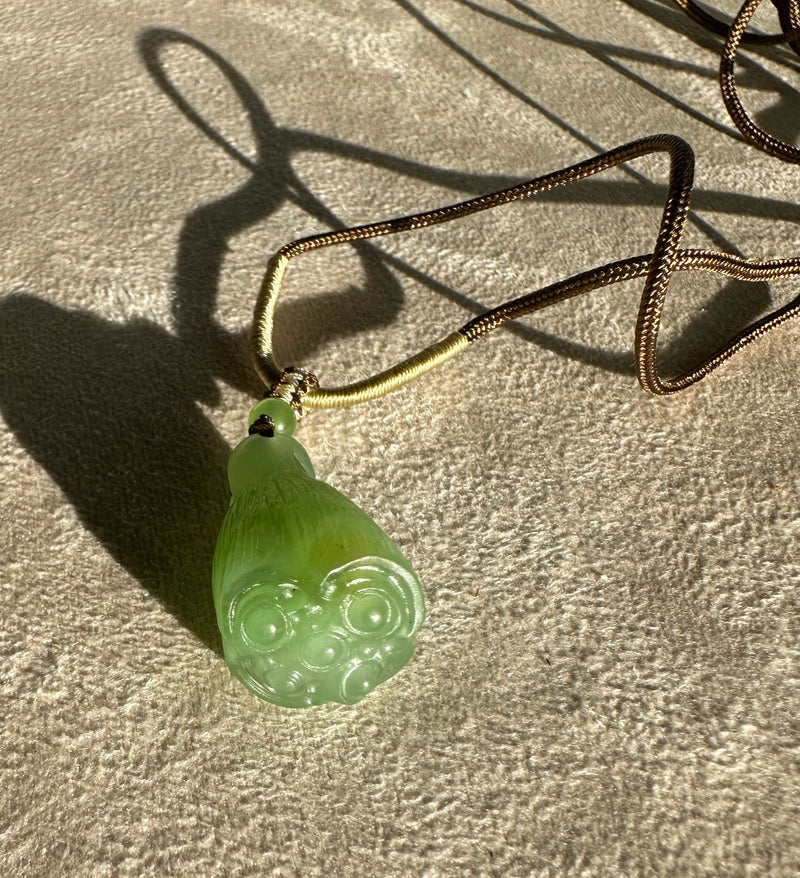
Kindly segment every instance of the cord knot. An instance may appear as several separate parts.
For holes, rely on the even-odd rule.
[[[281,399],[290,404],[299,418],[305,415],[302,405],[303,397],[318,386],[318,380],[316,375],[310,371],[299,367],[289,367],[285,369],[278,380],[265,396]]]

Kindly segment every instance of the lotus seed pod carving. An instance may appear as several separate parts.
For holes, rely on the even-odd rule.
[[[398,547],[369,516],[332,487],[314,477],[312,465],[303,447],[285,431],[272,437],[251,435],[236,447],[228,464],[232,499],[218,537],[213,570],[214,599],[227,662],[233,673],[257,696],[285,707],[305,707],[332,701],[352,705],[402,668],[413,654],[416,632],[424,619],[424,603],[419,581]]]

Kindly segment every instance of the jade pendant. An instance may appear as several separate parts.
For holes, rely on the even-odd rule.
[[[332,701],[353,705],[399,670],[409,661],[415,646],[415,634],[425,618],[421,586],[410,565],[397,546],[370,517],[331,486],[315,478],[312,464],[303,446],[292,437],[296,420],[291,406],[279,399],[266,399],[251,411],[250,423],[267,414],[274,436],[251,434],[233,450],[227,467],[232,499],[218,537],[213,566],[213,594],[226,660],[231,670],[256,696],[285,707],[306,707]]]

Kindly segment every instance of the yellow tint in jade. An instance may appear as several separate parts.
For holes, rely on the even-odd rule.
[[[228,469],[232,498],[218,537],[213,568],[214,599],[227,662],[233,673],[254,693],[272,703],[288,707],[305,707],[333,701],[352,705],[402,668],[412,656],[416,634],[425,614],[420,582],[398,547],[367,514],[329,485],[316,479],[308,454],[292,436],[295,416],[289,405],[277,399],[253,408],[251,423],[265,413],[279,426],[274,436],[250,435],[233,450]]]

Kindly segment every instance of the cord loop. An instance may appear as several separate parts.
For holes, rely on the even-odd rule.
[[[704,270],[751,282],[800,275],[800,256],[769,260],[745,259],[722,251],[679,248],[689,211],[695,160],[690,146],[676,135],[658,134],[632,142],[561,170],[509,188],[437,209],[365,225],[310,236],[285,245],[269,261],[255,309],[253,348],[255,367],[274,395],[284,399],[302,414],[301,402],[308,407],[340,407],[373,399],[398,388],[465,349],[472,342],[509,321],[580,294],[628,279],[645,277],[635,331],[635,347],[638,380],[645,390],[658,395],[671,394],[694,384],[753,341],[800,313],[800,296],[750,325],[696,366],[682,374],[665,379],[657,368],[657,347],[662,311],[672,275],[679,270]],[[312,374],[298,369],[282,370],[273,356],[272,337],[274,310],[289,260],[297,255],[324,247],[419,229],[460,218],[578,181],[657,151],[667,153],[670,160],[668,191],[653,252],[603,265],[505,303],[469,321],[461,329],[402,362],[371,377],[346,386],[322,389]],[[743,136],[767,153],[790,162],[800,162],[800,150],[763,131],[750,118],[739,100],[734,74],[735,59],[741,43],[762,44],[786,42],[797,49],[800,29],[800,0],[774,0],[784,33],[777,35],[745,34],[749,21],[762,0],[746,0],[729,28],[690,0],[675,0],[678,6],[710,31],[727,34],[721,60],[720,85],[726,108]]]

